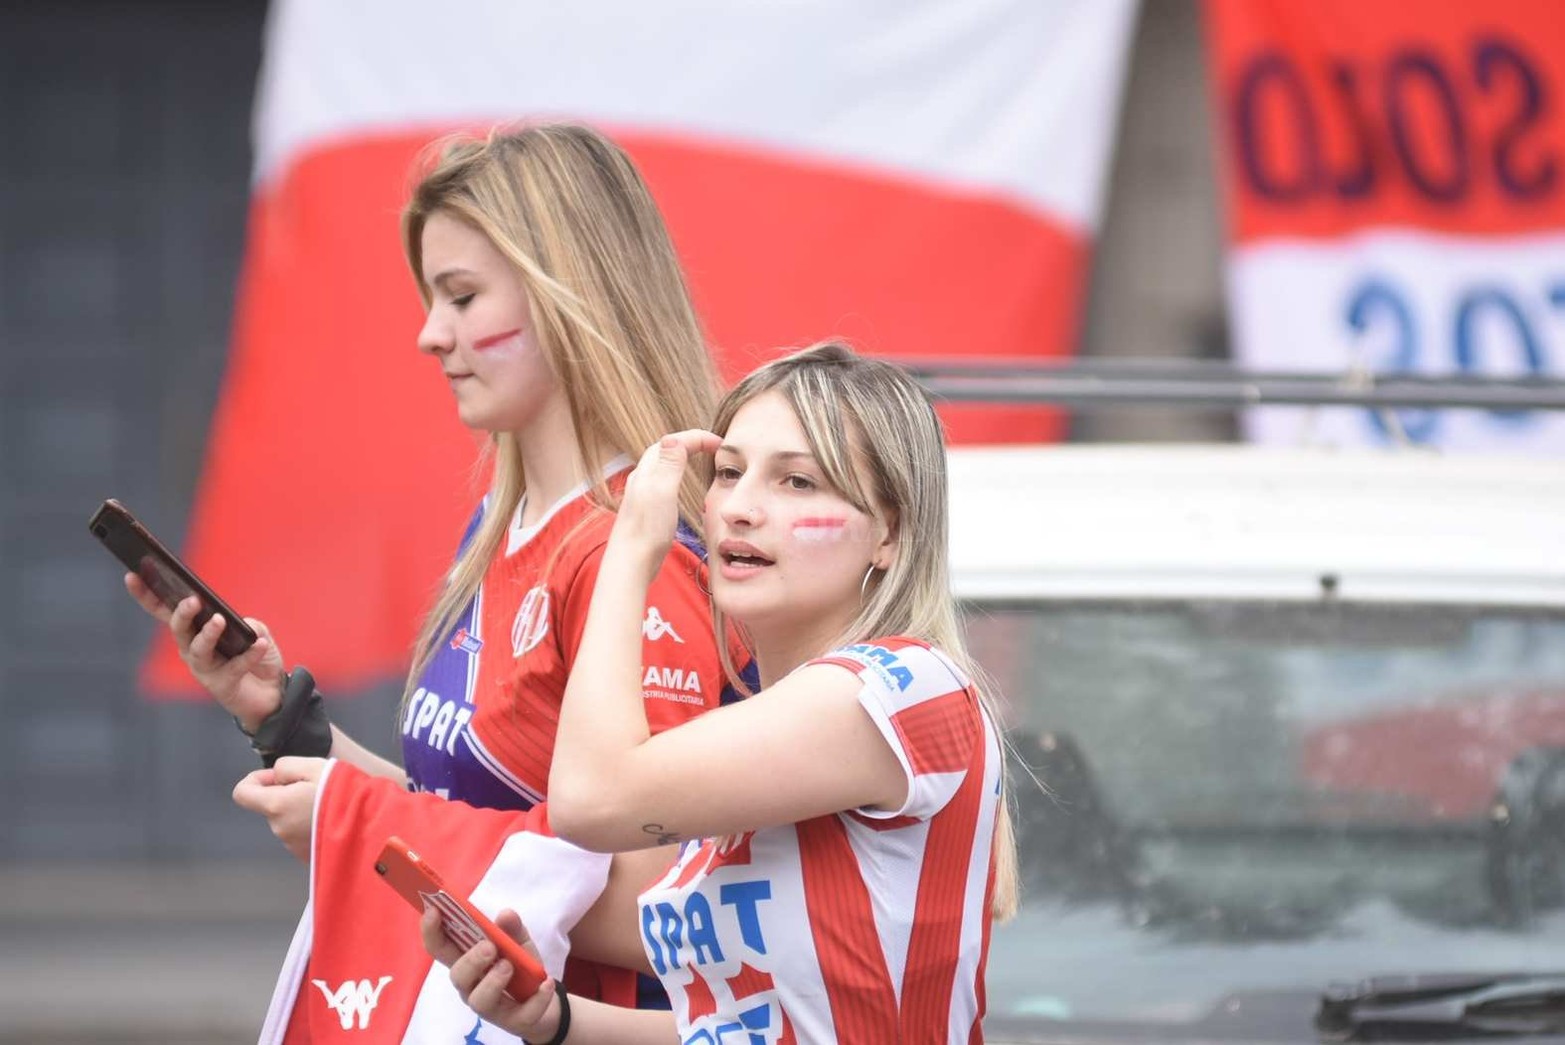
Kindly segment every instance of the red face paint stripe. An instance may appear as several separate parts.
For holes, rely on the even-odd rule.
[[[841,528],[845,526],[847,520],[843,518],[804,518],[794,522],[793,529],[810,528]]]
[[[519,328],[492,335],[474,342],[472,347],[476,350],[481,350],[489,348],[501,342],[522,334],[522,330]]]

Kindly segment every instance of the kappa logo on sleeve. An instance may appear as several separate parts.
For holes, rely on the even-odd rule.
[[[684,640],[675,630],[672,624],[663,618],[657,607],[649,604],[642,626],[642,634],[647,641],[658,641],[666,636],[672,638],[677,643],[683,644]]]
[[[358,1030],[368,1029],[371,1014],[377,1006],[381,992],[394,977],[382,976],[373,986],[368,979],[347,980],[333,991],[324,980],[310,981],[322,992],[328,1006],[338,1015],[343,1030],[353,1030],[356,1018]]]

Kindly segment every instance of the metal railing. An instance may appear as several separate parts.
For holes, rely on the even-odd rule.
[[[1080,407],[1149,404],[1214,409],[1270,405],[1349,406],[1383,409],[1565,410],[1565,380],[1552,378],[1400,374],[1352,370],[1343,374],[1245,371],[1228,363],[1193,360],[1119,359],[1028,360],[899,358],[895,360],[935,396],[945,401],[1053,405]]]

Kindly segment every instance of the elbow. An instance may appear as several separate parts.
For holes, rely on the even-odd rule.
[[[598,852],[612,852],[629,848],[620,841],[624,838],[623,821],[608,796],[601,790],[571,785],[561,786],[552,786],[548,798],[548,820],[550,829],[559,838],[581,848]]]

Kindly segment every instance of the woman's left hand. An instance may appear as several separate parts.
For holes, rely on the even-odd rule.
[[[501,959],[494,943],[484,939],[467,951],[446,936],[439,913],[432,907],[426,907],[420,925],[424,947],[432,956],[450,969],[451,982],[463,1001],[487,1022],[526,1040],[542,1041],[554,1038],[558,1030],[559,1004],[554,1000],[558,987],[552,978],[546,979],[532,996],[518,1001],[505,991],[512,972],[509,961]],[[507,908],[495,917],[496,925],[527,948],[536,959],[538,955],[517,913]]]
[[[679,513],[679,490],[690,456],[700,452],[713,453],[721,443],[720,437],[708,431],[693,429],[667,435],[647,449],[628,479],[614,529],[615,535],[633,542],[638,550],[646,554],[654,566],[661,561],[677,528]]]
[[[266,818],[272,831],[297,859],[309,864],[313,813],[319,778],[326,763],[325,759],[288,756],[278,759],[273,768],[254,771],[239,781],[233,791],[233,800],[241,807],[260,814]]]

